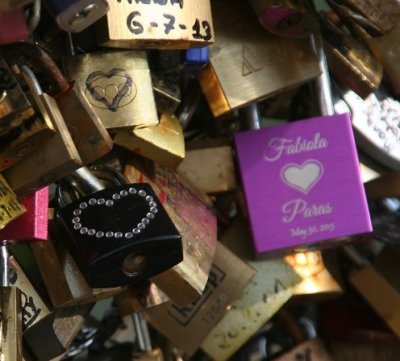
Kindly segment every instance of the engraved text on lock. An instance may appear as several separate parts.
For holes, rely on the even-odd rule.
[[[107,72],[101,71],[95,71],[88,76],[86,80],[86,89],[85,94],[90,103],[95,107],[109,110],[115,112],[119,109],[126,106],[132,102],[133,102],[137,94],[137,90],[132,78],[127,72],[126,70],[118,68],[113,68]]]

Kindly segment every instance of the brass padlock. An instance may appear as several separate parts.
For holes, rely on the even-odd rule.
[[[85,95],[105,127],[110,130],[115,130],[119,128],[130,128],[136,126],[150,126],[158,124],[158,118],[154,98],[150,73],[145,52],[135,51],[118,52],[89,54],[67,58],[64,62],[68,77],[76,82]]]
[[[243,218],[238,218],[225,231],[221,238],[221,242],[253,267],[256,271],[256,275],[245,289],[240,297],[230,308],[228,312],[209,334],[202,343],[202,350],[208,354],[215,361],[226,361],[253,336],[294,294],[294,286],[299,283],[300,278],[283,259],[263,260],[255,260],[252,255],[250,230],[247,222]]]
[[[2,229],[13,220],[24,213],[26,210],[18,201],[16,194],[12,190],[10,186],[0,173],[0,230]]]
[[[187,144],[191,149],[187,150],[185,158],[176,170],[180,174],[190,181],[198,189],[205,193],[210,194],[236,190],[237,186],[235,167],[232,148],[228,145],[220,144],[214,145],[205,143],[203,146],[201,142],[192,142]]]
[[[250,282],[255,273],[253,268],[236,256],[224,246],[217,242],[217,248],[212,269],[211,269],[207,285],[202,295],[194,302],[183,307],[180,307],[172,302],[150,309],[146,311],[150,324],[158,330],[188,354],[191,355],[199,348],[206,337]]]
[[[379,87],[383,74],[383,69],[382,65],[370,52],[365,46],[350,35],[339,29],[325,14],[321,18],[321,32],[324,39],[324,45],[329,66],[329,68],[335,76],[337,81],[356,92],[360,97],[365,98]]]
[[[114,139],[114,143],[167,167],[176,168],[185,157],[185,145],[182,127],[177,118],[173,115],[169,115],[165,113],[161,117],[158,125],[135,129],[118,131]]]
[[[239,0],[229,1],[225,0],[213,3],[213,8],[215,27],[219,37],[218,43],[210,46],[210,64],[199,73],[200,84],[215,117],[222,115],[230,111],[289,88],[299,85],[316,77],[320,73],[317,59],[312,50],[309,39],[284,39],[268,33],[258,24],[248,3]]]
[[[130,182],[149,182],[158,196],[166,211],[181,235],[183,248],[183,261],[171,269],[150,279],[174,302],[180,306],[184,306],[196,300],[205,288],[215,252],[217,237],[217,229],[216,218],[211,207],[212,202],[206,195],[193,189],[185,180],[170,169],[161,166],[155,163],[148,162],[146,166],[144,162],[138,162],[134,163],[132,158],[125,168],[124,174]]]
[[[38,108],[43,117],[49,117],[57,130],[57,133],[44,143],[40,149],[4,172],[4,176],[14,191],[20,196],[29,194],[61,178],[82,165],[82,161],[57,105],[56,101],[47,94],[43,93],[37,80],[34,74],[25,64],[21,69],[29,86]]]
[[[98,41],[100,45],[121,48],[156,48],[183,49],[193,46],[203,46],[214,42],[214,32],[211,14],[210,0],[200,0],[195,3],[179,0],[166,0],[158,1],[154,0],[138,1],[134,3],[130,0],[117,0],[109,3],[111,9],[98,25]]]
[[[54,225],[54,209],[49,209],[49,223],[50,232],[49,239],[45,242],[37,242],[29,244],[51,301],[54,308],[67,307],[90,303],[106,298],[112,297],[121,293],[123,289],[118,287],[103,289],[94,289],[90,288],[75,261],[71,255],[60,240],[56,239],[61,237],[56,231]]]

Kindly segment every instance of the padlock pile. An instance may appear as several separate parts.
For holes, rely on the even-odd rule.
[[[0,359],[6,361],[90,360],[249,361],[400,361],[400,284],[397,280],[400,254],[400,118],[399,34],[400,6],[398,0],[328,0],[324,3],[298,0],[0,0],[0,314]]]

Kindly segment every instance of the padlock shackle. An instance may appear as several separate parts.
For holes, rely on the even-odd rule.
[[[1,251],[0,249],[1,255],[1,262],[1,287],[7,287],[10,285],[9,278],[9,271],[10,267],[9,262],[9,253],[8,248],[6,245],[2,245],[1,247],[0,245]]]
[[[20,65],[20,70],[30,90],[34,95],[39,96],[43,94],[43,91],[39,82],[37,78],[31,69],[26,65]]]
[[[139,351],[144,352],[150,352],[152,349],[151,340],[147,322],[144,316],[144,312],[138,312],[133,314],[132,319],[133,317],[134,326],[137,338],[138,345],[139,349]]]
[[[19,62],[23,62],[23,58],[38,64],[50,77],[55,86],[55,93],[58,94],[62,93],[66,91],[70,88],[70,84],[66,80],[61,71],[54,61],[43,49],[36,45],[30,43],[24,42],[14,43],[6,47],[5,48],[8,53]]]
[[[257,103],[252,103],[251,105],[247,106],[244,108],[239,110],[239,112],[243,119],[242,119],[247,129],[256,130],[261,128],[260,121],[260,117],[258,105]]]

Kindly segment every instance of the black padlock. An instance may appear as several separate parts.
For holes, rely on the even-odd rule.
[[[82,168],[72,174],[70,184],[74,184],[75,189],[82,197],[60,208],[57,213],[59,222],[67,233],[66,244],[76,261],[90,286],[94,288],[100,288],[120,286],[140,282],[166,270],[181,262],[183,258],[181,236],[168,216],[150,185],[144,183],[136,184],[127,184],[122,175],[110,169],[100,171],[106,182],[114,181],[114,187],[104,189],[100,180],[86,168]],[[62,192],[66,185],[61,183],[58,188],[59,203],[63,204]]]

